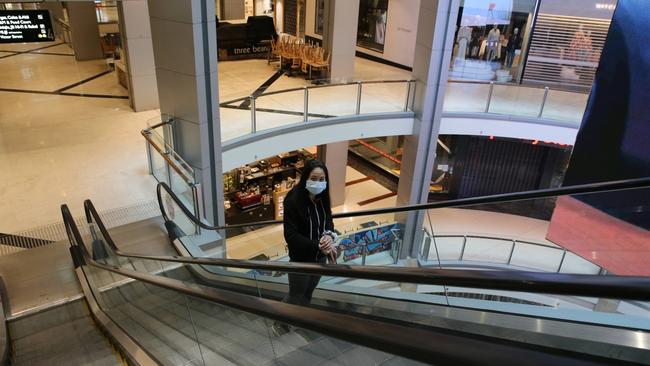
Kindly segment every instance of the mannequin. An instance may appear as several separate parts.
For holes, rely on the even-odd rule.
[[[466,57],[468,45],[471,39],[472,32],[472,28],[465,25],[460,27],[458,32],[457,37],[458,48],[456,58],[458,60],[464,60]]]
[[[380,15],[376,18],[376,22],[375,27],[376,27],[375,36],[375,42],[379,44],[383,45],[385,40],[386,18],[386,12],[382,10]]]
[[[487,56],[486,57],[486,61],[491,61],[496,57],[497,53],[497,47],[499,46],[500,32],[495,24],[488,34],[487,40],[486,51]]]
[[[510,36],[507,43],[506,48],[506,58],[505,62],[507,67],[511,69],[514,61],[515,51],[520,48],[521,41],[521,37],[519,34],[519,29],[515,28],[513,32]]]

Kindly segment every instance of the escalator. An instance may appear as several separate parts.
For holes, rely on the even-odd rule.
[[[650,300],[650,281],[646,278],[483,269],[450,269],[429,264],[430,252],[414,261],[401,259],[404,235],[394,231],[392,246],[355,248],[351,246],[339,256],[340,265],[326,265],[287,263],[280,254],[270,261],[206,258],[200,252],[207,247],[213,253],[225,253],[222,228],[214,228],[191,215],[179,197],[159,185],[160,208],[178,256],[155,256],[121,252],[90,201],[85,202],[90,236],[82,236],[66,206],[61,207],[70,243],[70,252],[92,317],[111,344],[106,346],[117,360],[122,356],[129,365],[488,365],[518,364],[537,365],[579,365],[650,364],[650,328],[647,314],[585,312],[519,302],[500,303],[457,295],[473,291],[499,291],[511,294],[500,298],[542,297],[587,299],[596,298],[614,299],[628,306]],[[455,201],[446,205],[466,205],[522,199],[539,199],[561,194],[584,194],[616,189],[648,188],[648,181],[577,188]],[[287,291],[288,272],[322,276],[310,307],[279,302]],[[104,365],[104,354],[92,347],[101,343],[95,332],[80,331],[81,341],[70,340],[67,345]],[[430,209],[438,204],[341,214],[335,217],[347,219],[371,215],[377,227],[392,227],[383,214]],[[75,329],[77,323],[91,324],[87,316],[61,320]],[[36,351],[14,349],[14,360]],[[287,325],[284,332],[277,332],[276,322]],[[40,337],[46,343],[57,337],[50,334]],[[68,364],[89,364],[72,358]],[[264,228],[278,224],[266,222]]]
[[[278,258],[273,261],[256,261],[201,258],[201,248],[207,244],[212,250],[222,245],[219,228],[213,228],[192,216],[177,196],[162,184],[158,191],[163,216],[180,257],[149,256],[120,252],[90,201],[86,202],[87,219],[96,233],[92,240],[104,248],[99,263],[80,265],[86,272],[90,289],[106,289],[93,292],[101,310],[133,336],[163,364],[193,363],[200,364],[414,364],[421,362],[436,364],[503,364],[526,357],[528,364],[615,364],[650,363],[647,343],[638,341],[647,335],[648,321],[645,315],[587,313],[547,308],[523,301],[496,305],[465,298],[469,290],[495,290],[518,294],[584,299],[599,297],[632,302],[648,299],[649,286],[646,278],[519,272],[433,269],[400,260],[381,263],[364,262],[366,266],[328,266],[287,263]],[[540,199],[571,194],[602,194],[608,190],[647,188],[647,181],[603,186],[568,188],[543,192],[504,195],[423,206],[482,204],[515,200]],[[322,275],[311,306],[307,308],[277,302],[287,291],[287,271]],[[275,334],[271,326],[277,320],[293,325],[287,334]],[[373,218],[381,224],[386,212],[415,210],[411,207],[372,211]],[[369,214],[356,212],[336,215],[347,219]],[[275,311],[288,306],[289,320]],[[314,316],[295,317],[304,311]],[[401,248],[387,248],[392,255]],[[356,258],[344,263],[357,265]],[[267,227],[278,222],[259,223]],[[239,301],[227,300],[232,295]]]

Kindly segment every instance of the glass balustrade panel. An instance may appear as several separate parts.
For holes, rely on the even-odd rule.
[[[443,112],[454,113],[485,113],[488,99],[490,87],[489,83],[456,82],[452,81],[447,84],[444,97]]]
[[[358,90],[358,86],[355,82],[351,84],[338,85],[334,84],[311,88],[309,90],[309,120],[314,120],[333,117],[338,117],[355,115],[357,110]]]
[[[256,112],[256,127],[257,131],[263,131],[286,126],[304,121],[304,90],[298,90],[296,91],[289,91],[266,95],[264,94],[257,96],[255,100]]]
[[[530,117],[538,117],[543,102],[544,94],[544,89],[511,85],[507,84],[494,84],[493,90],[489,104],[489,108],[488,112],[497,114]]]
[[[543,119],[555,120],[569,123],[576,128],[580,126],[585,110],[589,94],[585,93],[573,92],[554,90],[549,90],[542,114]]]
[[[368,83],[363,83],[362,88],[360,110],[361,115],[362,114],[400,112],[404,111],[408,92],[406,88],[413,88],[406,82],[395,83],[387,82],[370,82]]]

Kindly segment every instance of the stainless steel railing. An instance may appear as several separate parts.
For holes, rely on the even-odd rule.
[[[197,217],[204,217],[202,198],[201,184],[196,179],[194,170],[191,165],[184,160],[174,149],[168,141],[156,131],[159,127],[167,130],[164,134],[171,136],[172,132],[173,118],[165,117],[162,121],[151,125],[141,132],[146,142],[146,151],[148,160],[149,174],[153,176],[158,182],[166,182],[176,194],[183,200],[185,205],[190,208]],[[199,226],[195,230],[200,231]]]
[[[257,101],[261,98],[279,94],[285,94],[299,91],[303,91],[303,97],[302,108],[298,108],[302,113],[303,121],[308,123],[310,112],[309,104],[310,100],[310,92],[316,89],[331,88],[356,85],[356,94],[355,115],[360,115],[361,113],[364,85],[379,84],[403,84],[406,86],[405,95],[403,102],[403,107],[398,110],[393,110],[393,112],[406,112],[412,109],[413,98],[415,87],[415,80],[373,80],[369,81],[349,81],[319,85],[312,85],[301,87],[291,88],[246,96],[226,101],[220,104],[223,107],[232,107],[235,103],[248,101],[250,108],[250,133],[253,134],[259,131],[258,120],[258,115],[260,112]]]

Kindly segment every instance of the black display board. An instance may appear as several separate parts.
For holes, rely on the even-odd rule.
[[[54,35],[49,11],[45,10],[0,10],[0,43],[11,43],[34,42],[54,41]]]

